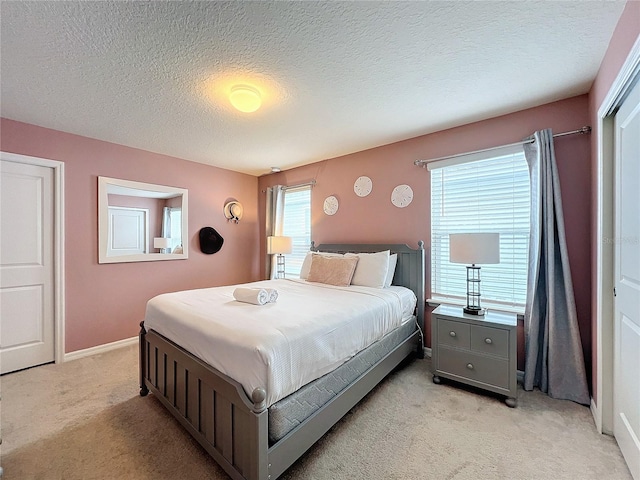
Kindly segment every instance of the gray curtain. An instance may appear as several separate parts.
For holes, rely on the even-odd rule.
[[[536,387],[554,398],[571,400],[586,405],[590,402],[578,324],[566,242],[560,187],[551,129],[536,132],[533,136],[534,142],[524,145],[525,155],[530,169],[532,203],[531,210],[531,227],[529,251],[529,266],[525,315],[525,357],[524,390],[531,390]]]
[[[171,227],[170,208],[168,207],[163,207],[162,224],[162,237],[166,238],[170,237],[171,231]]]
[[[271,236],[278,236],[282,235],[283,227],[284,201],[284,186],[280,185],[277,185],[267,188],[266,195],[266,224],[265,229],[266,237]],[[266,254],[266,267],[267,277],[271,279],[276,278],[277,272],[277,268],[275,255],[270,255]]]

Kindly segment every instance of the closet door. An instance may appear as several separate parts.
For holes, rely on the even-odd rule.
[[[615,117],[615,143],[616,147],[615,170],[615,210],[614,275],[615,297],[614,333],[614,434],[634,479],[640,480],[640,376],[638,370],[640,363],[640,81],[624,101]]]

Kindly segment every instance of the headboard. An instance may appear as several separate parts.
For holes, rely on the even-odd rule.
[[[405,244],[321,244],[316,247],[314,242],[311,242],[311,250],[316,251],[338,253],[373,253],[386,250],[398,254],[398,259],[392,284],[407,287],[415,293],[417,298],[417,305],[416,312],[418,323],[423,330],[424,326],[425,296],[425,259],[424,242],[419,240],[417,249],[414,249]]]

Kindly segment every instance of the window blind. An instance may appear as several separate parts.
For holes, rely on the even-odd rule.
[[[311,185],[297,188],[288,188],[284,193],[283,235],[288,236],[292,238],[292,253],[285,255],[285,276],[288,278],[299,278],[300,271],[305,257],[310,248],[311,240]]]
[[[483,304],[497,304],[524,310],[526,295],[530,210],[530,185],[528,168],[522,147],[518,147],[515,151],[485,153],[483,160],[476,157],[465,163],[445,164],[431,166],[431,230],[432,234],[431,283],[431,298],[466,303],[466,265],[449,263],[449,233],[483,233],[496,232],[500,234],[500,264],[481,265],[481,296]]]

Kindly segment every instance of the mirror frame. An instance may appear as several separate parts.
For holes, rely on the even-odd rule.
[[[174,260],[188,259],[188,189],[166,186],[99,176],[98,181],[98,264],[113,263],[121,263]],[[183,254],[165,253],[153,253],[126,255],[107,256],[107,248],[109,228],[108,199],[108,189],[110,185],[153,192],[170,193],[176,196],[182,195],[182,226],[181,224],[183,250]]]

